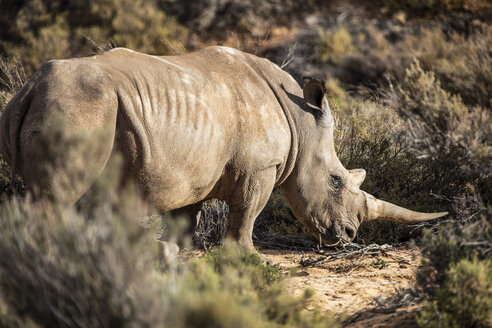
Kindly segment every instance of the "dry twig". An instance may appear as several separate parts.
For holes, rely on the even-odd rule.
[[[318,265],[338,259],[347,258],[352,258],[359,255],[359,260],[363,257],[367,255],[377,255],[394,249],[395,246],[386,244],[382,245],[373,244],[366,246],[350,243],[343,245],[341,249],[338,249],[334,252],[326,252],[321,250],[316,253],[324,255],[323,257],[315,258],[308,258],[301,260],[300,265],[303,266],[314,266]]]

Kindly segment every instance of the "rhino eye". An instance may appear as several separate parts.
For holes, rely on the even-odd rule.
[[[337,189],[339,189],[343,184],[341,177],[336,175],[331,175],[331,178],[333,186]]]

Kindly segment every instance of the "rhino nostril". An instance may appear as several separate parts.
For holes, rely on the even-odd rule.
[[[355,238],[356,232],[353,228],[346,226],[345,228],[345,232],[347,236],[350,239],[348,240],[353,240]]]

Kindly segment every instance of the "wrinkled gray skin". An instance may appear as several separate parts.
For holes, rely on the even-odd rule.
[[[52,158],[40,128],[49,124],[52,117],[61,115],[66,123],[61,131],[66,137],[81,130],[88,135],[82,148],[98,150],[87,159],[87,166],[95,173],[63,194],[73,204],[87,191],[96,175],[102,172],[112,152],[121,151],[125,163],[124,179],[134,179],[160,211],[175,210],[188,213],[193,220],[201,201],[212,198],[225,200],[230,207],[229,222],[227,233],[247,249],[253,249],[252,236],[253,223],[265,205],[274,187],[278,185],[295,216],[328,243],[353,239],[361,222],[378,218],[408,222],[430,220],[446,213],[426,214],[410,211],[376,199],[359,189],[365,177],[365,170],[345,170],[335,153],[333,139],[334,124],[322,82],[305,77],[303,90],[292,77],[270,61],[226,47],[212,47],[190,54],[171,57],[157,57],[120,48],[92,57],[51,61],[43,65],[6,107],[0,118],[0,153],[23,178],[36,197],[52,193],[58,175],[71,175],[70,170],[46,170],[56,162],[58,167],[69,167],[75,159],[69,154],[61,158]]]

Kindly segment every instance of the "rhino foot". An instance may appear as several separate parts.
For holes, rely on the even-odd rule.
[[[179,248],[177,244],[165,241],[163,241],[159,240],[160,245],[159,250],[160,261],[165,265],[170,265],[176,262],[177,257],[179,253]]]

